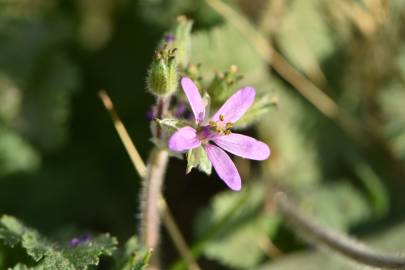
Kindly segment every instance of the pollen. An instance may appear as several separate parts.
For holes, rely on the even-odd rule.
[[[230,128],[231,129],[234,125],[234,124],[230,122],[224,123],[220,123],[224,121],[224,116],[222,115],[219,116],[220,121],[209,121],[209,125],[211,128],[211,130],[215,132],[220,134],[227,135],[231,134]]]
[[[235,125],[231,122],[226,123],[226,127],[225,125],[226,129],[229,129],[233,127]]]
[[[214,127],[218,125],[217,124],[215,121],[209,121],[209,125]]]

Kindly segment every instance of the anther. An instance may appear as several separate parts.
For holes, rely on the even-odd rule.
[[[220,114],[219,117],[220,121],[224,121],[224,115]]]
[[[227,122],[229,123],[226,123],[226,129],[229,129],[233,127],[235,125],[231,122]]]

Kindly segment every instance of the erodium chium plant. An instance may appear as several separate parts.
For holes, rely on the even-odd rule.
[[[48,1],[0,0],[0,270],[276,270],[405,269],[405,202],[403,194],[405,187],[405,2],[401,0],[237,0]]]
[[[233,64],[224,75],[217,74],[213,78],[214,70],[205,75],[199,68],[200,63],[193,63],[191,56],[191,31],[192,21],[183,17],[179,17],[175,28],[164,36],[156,51],[148,73],[147,84],[148,89],[156,98],[156,103],[150,110],[151,127],[155,148],[152,152],[141,198],[142,202],[141,211],[141,238],[146,247],[156,249],[159,241],[159,227],[158,204],[161,194],[164,174],[170,154],[181,158],[185,153],[188,174],[194,167],[209,175],[213,167],[218,175],[230,189],[237,191],[242,188],[242,180],[234,163],[225,151],[244,158],[255,160],[267,160],[270,155],[270,148],[264,143],[248,136],[233,132],[232,129],[237,125],[237,121],[245,115],[255,102],[256,90],[252,87],[246,86],[238,90],[231,86],[241,79],[241,74],[237,74],[238,68]],[[152,264],[159,264],[153,260],[152,255]],[[219,102],[224,102],[218,108]],[[245,121],[245,127],[250,124]],[[210,115],[213,110],[218,111]]]

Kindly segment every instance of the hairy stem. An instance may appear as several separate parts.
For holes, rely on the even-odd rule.
[[[119,136],[136,170],[140,177],[145,178],[147,169],[137,150],[124,125],[118,115],[109,96],[105,90],[100,90],[99,94],[104,106],[109,113]],[[171,213],[166,201],[162,195],[160,198],[160,210],[162,217],[162,221],[167,228],[169,234],[172,239],[175,246],[190,270],[196,270],[200,269],[193,257],[190,249],[180,231]],[[161,106],[160,114],[162,114],[163,108]],[[160,102],[163,106],[162,102]]]
[[[386,269],[405,269],[405,257],[396,256],[380,253],[371,249],[365,245],[342,233],[337,232],[318,223],[311,217],[305,215],[297,210],[297,206],[289,200],[285,194],[280,192],[275,197],[278,207],[287,219],[294,227],[303,232],[306,237],[308,237],[317,244],[321,244],[342,255],[364,265]]]
[[[148,163],[146,175],[143,182],[143,186],[141,194],[141,207],[140,211],[141,215],[140,219],[141,221],[141,232],[140,230],[141,243],[148,248],[154,250],[154,254],[152,257],[151,265],[150,269],[158,269],[158,263],[157,248],[159,243],[160,229],[160,222],[159,203],[161,196],[161,192],[166,169],[168,161],[168,152],[164,149],[156,148],[152,150]]]

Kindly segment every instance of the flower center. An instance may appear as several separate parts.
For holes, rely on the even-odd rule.
[[[233,123],[229,122],[225,122],[225,118],[223,114],[219,116],[219,121],[210,121],[208,125],[203,126],[199,126],[197,129],[197,135],[200,140],[203,141],[209,140],[219,135],[227,135],[231,134],[231,132],[230,128],[234,127],[233,126]]]
[[[219,115],[219,121],[210,121],[209,124],[215,131],[217,133],[224,135],[228,135],[232,132],[231,131],[230,129],[232,128],[234,124],[231,122],[225,122],[225,118],[223,114]]]

